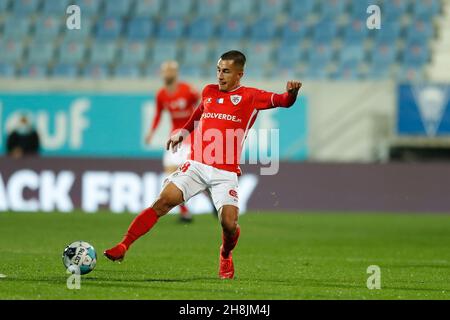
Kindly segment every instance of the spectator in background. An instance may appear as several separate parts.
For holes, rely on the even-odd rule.
[[[23,114],[20,118],[17,127],[8,135],[7,140],[7,154],[14,158],[21,158],[25,156],[35,156],[39,154],[40,145],[40,141],[39,136],[36,130],[32,125],[31,122],[27,116]]]

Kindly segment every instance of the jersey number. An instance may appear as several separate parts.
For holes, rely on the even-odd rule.
[[[184,173],[188,170],[191,164],[188,162],[184,163],[180,168],[180,171]]]

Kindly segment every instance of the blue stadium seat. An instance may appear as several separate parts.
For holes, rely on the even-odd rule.
[[[319,13],[321,18],[324,19],[329,19],[340,16],[341,15],[345,12],[347,5],[347,1],[345,0],[321,0],[319,3]]]
[[[324,80],[328,78],[328,72],[324,65],[309,65],[306,69],[304,74],[305,78],[313,80]]]
[[[357,63],[364,61],[365,53],[363,46],[359,45],[352,45],[348,46],[343,46],[339,53],[339,61],[344,64],[352,63],[356,62]]]
[[[20,40],[28,36],[29,34],[31,22],[30,24],[30,18],[24,16],[8,15],[4,23],[3,30],[3,38],[8,39]]]
[[[182,18],[180,17],[185,17],[190,14],[193,7],[193,0],[181,0],[183,1],[175,0],[167,0],[165,1],[167,6],[166,15],[169,16],[177,17]]]
[[[149,64],[144,70],[144,75],[149,78],[155,79],[160,77],[160,64]]]
[[[289,14],[292,19],[304,19],[309,15],[314,12],[314,11],[316,4],[315,0],[306,0],[302,1],[294,0],[290,0]]]
[[[277,27],[274,20],[268,17],[261,17],[250,26],[250,33],[249,40],[254,41],[268,41],[272,40],[275,36],[277,31]]]
[[[358,45],[362,46],[363,42],[368,36],[368,30],[366,26],[366,21],[364,20],[358,19],[354,19],[344,28],[343,41],[345,45]]]
[[[35,38],[43,41],[48,40],[55,39],[59,35],[61,28],[62,22],[61,15],[57,16],[56,15],[52,16],[41,16],[35,24]]]
[[[253,63],[253,61],[247,65],[244,72],[246,78],[257,79],[263,79],[267,77],[267,70],[265,66],[260,65]]]
[[[204,76],[204,73],[203,68],[197,67],[196,66],[182,65],[180,68],[179,72],[182,77],[199,78]]]
[[[331,78],[333,79],[342,80],[354,80],[361,79],[361,75],[358,70],[359,65],[357,61],[353,60],[351,61],[347,61],[340,64],[339,64],[337,69],[331,74]]]
[[[122,17],[127,16],[130,11],[130,9],[131,1],[127,0],[109,0],[105,1],[105,10],[104,14],[107,16],[114,17]]]
[[[388,44],[384,44],[382,45],[377,47],[372,50],[371,49],[372,54],[371,61],[373,66],[378,67],[388,66],[395,62],[397,56],[397,52],[394,46]]]
[[[284,0],[259,0],[257,2],[259,6],[259,16],[262,17],[273,17],[283,13],[286,7],[286,1]]]
[[[99,15],[100,8],[102,0],[77,0],[73,2],[73,3],[79,6],[82,13],[82,17],[90,17],[94,16]]]
[[[421,43],[424,45],[430,40],[433,38],[434,34],[434,30],[431,21],[417,20],[416,20],[411,23],[413,24],[406,28],[406,34],[407,42],[410,43],[416,42]]]
[[[121,61],[124,65],[134,65],[142,63],[146,61],[147,57],[147,47],[145,42],[129,42],[124,44],[123,44],[120,51]]]
[[[383,14],[382,18],[385,21],[393,22],[396,21],[407,12],[410,1],[398,0],[392,0],[390,1],[384,1],[381,9]]]
[[[61,63],[54,66],[51,74],[53,77],[70,78],[76,78],[78,75],[78,69],[76,65],[72,64],[61,64]]]
[[[351,0],[349,4],[350,8],[350,13],[351,19],[361,19],[364,17],[368,17],[368,15],[367,10],[370,5],[380,5],[380,1],[376,0]]]
[[[160,15],[162,6],[163,0],[138,0],[140,1],[136,1],[136,4],[134,14],[135,17],[152,17],[152,18],[157,16]]]
[[[305,22],[297,19],[293,19],[288,21],[282,26],[281,31],[281,38],[283,43],[298,43],[304,40],[307,36],[308,32],[308,28]]]
[[[10,5],[10,0],[0,0],[0,11],[2,12],[6,12]]]
[[[122,28],[122,22],[120,18],[111,17],[107,17],[102,19],[97,23],[97,26],[96,37],[101,40],[112,40],[117,39],[120,35]]]
[[[73,42],[66,41],[61,44],[58,51],[59,61],[62,64],[77,64],[81,63],[84,59],[86,51],[86,47],[84,43],[79,41],[71,41]]]
[[[16,14],[25,15],[29,15],[36,12],[38,8],[39,4],[39,0],[15,0],[11,3],[13,3],[13,12]]]
[[[28,49],[28,60],[27,58],[28,63],[32,65],[36,64],[40,64],[44,65],[47,64],[53,59],[55,50],[54,45],[50,42],[41,42],[37,40],[35,42],[31,43]]]
[[[412,67],[416,66],[416,67],[424,65],[428,60],[430,56],[430,54],[428,48],[420,45],[412,45],[414,46],[407,47],[404,49],[403,54],[403,65],[405,66]]]
[[[2,53],[0,56],[0,62],[5,63],[15,63],[20,62],[23,56],[25,49],[24,51],[24,46],[22,41],[16,40],[11,40],[6,40],[2,41],[2,43],[1,47]]]
[[[323,68],[329,63],[330,63],[333,57],[333,50],[331,46],[330,45],[322,44],[318,44],[320,45],[315,45],[310,48],[308,52],[309,53],[308,57],[308,65],[314,68]]]
[[[5,78],[10,78],[15,77],[15,66],[9,63],[0,63],[0,77]]]
[[[214,17],[220,15],[223,11],[225,1],[221,0],[203,0],[200,2],[198,2],[197,14],[201,17]]]
[[[419,20],[423,20],[430,21],[434,16],[438,15],[441,10],[440,4],[440,0],[415,0],[414,5],[413,14],[414,12],[414,18]]]
[[[376,46],[383,44],[389,44],[393,45],[397,40],[398,39],[401,32],[401,29],[399,23],[394,21],[395,22],[389,22],[383,23],[383,25],[381,29],[377,30],[375,30],[375,42]]]
[[[43,78],[47,77],[47,67],[43,65],[40,65],[34,64],[32,65],[27,65],[23,66],[20,72],[20,76],[26,78]]]
[[[188,30],[188,36],[190,40],[199,41],[205,41],[211,38],[215,34],[215,30],[216,26],[213,18],[209,17],[200,16],[192,21],[189,25]]]
[[[240,18],[247,17],[254,13],[255,11],[255,0],[244,0],[246,1],[238,0],[228,0],[227,3],[229,7],[228,6],[228,11],[227,16],[229,17],[236,18]]]
[[[206,42],[188,42],[185,47],[181,50],[183,57],[183,66],[200,66],[205,63],[210,61],[210,49]]]
[[[314,33],[313,38],[313,42],[317,44],[327,44],[334,40],[337,34],[337,25],[334,19],[326,19],[321,21],[314,26],[313,27]]]
[[[175,40],[180,38],[183,36],[185,27],[183,19],[176,17],[168,17],[160,21],[159,27],[157,33],[159,40]]]
[[[110,72],[108,66],[104,64],[91,64],[84,67],[81,73],[82,76],[91,79],[102,79],[107,78],[110,76]]]
[[[128,23],[127,32],[127,38],[130,40],[147,40],[153,36],[155,32],[155,25],[153,21],[149,18],[137,17],[139,18],[134,18]]]
[[[245,50],[247,58],[252,65],[259,66],[263,66],[268,64],[273,63],[273,46],[269,43],[264,42],[262,43],[249,43],[246,50]]]
[[[376,80],[380,80],[387,79],[391,77],[391,65],[377,65],[373,64],[375,65],[371,65],[369,70],[367,74],[366,74],[368,79]]]
[[[228,40],[226,41],[232,40],[236,41],[240,40],[245,36],[246,30],[246,25],[244,21],[240,19],[232,18],[228,18],[230,19],[227,19],[221,23],[219,33],[221,39],[224,40]]]
[[[152,51],[152,64],[156,65],[160,65],[163,62],[169,60],[178,60],[178,47],[176,43],[172,41],[156,41],[153,46]]]
[[[44,0],[43,4],[43,8],[42,12],[46,15],[58,15],[59,13],[59,17],[67,15],[66,14],[66,10],[69,5],[69,0],[57,0],[59,1],[51,0]]]
[[[107,64],[112,63],[115,59],[117,52],[117,44],[114,42],[94,42],[92,45],[90,58],[90,62],[93,64]]]
[[[278,48],[276,54],[276,59],[278,67],[282,68],[292,66],[298,64],[302,61],[303,56],[303,52],[299,44],[293,43],[289,43],[291,44],[286,43],[279,47]]]
[[[245,52],[246,48],[244,44],[240,41],[231,40],[229,41],[220,41],[215,47],[213,51],[213,55],[212,61],[214,61],[213,63],[218,60],[221,55],[226,52],[232,50],[237,50],[243,52]]]
[[[130,78],[135,79],[140,77],[141,73],[139,67],[133,64],[120,64],[115,67],[114,72],[114,76],[118,78]]]
[[[396,74],[396,80],[403,83],[408,82],[421,82],[425,80],[425,75],[423,69],[424,68],[419,68],[416,66],[403,66]]]

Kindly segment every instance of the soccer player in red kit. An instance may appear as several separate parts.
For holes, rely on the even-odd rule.
[[[171,134],[184,126],[191,116],[200,98],[198,93],[193,87],[186,83],[178,80],[178,71],[179,69],[177,61],[166,61],[161,66],[161,75],[165,86],[159,90],[156,97],[156,112],[152,124],[146,137],[146,143],[150,144],[153,138],[155,132],[160,122],[161,116],[163,111],[169,112],[172,123]],[[186,161],[190,150],[190,144],[186,139],[181,147],[175,152],[166,151],[163,158],[163,163],[165,174],[169,175],[176,171],[177,168]],[[189,212],[185,204],[180,204],[180,220],[184,222],[191,222],[192,216]]]
[[[238,51],[230,51],[223,54],[217,64],[217,74],[218,84],[206,86],[203,91],[201,102],[190,119],[179,132],[175,133],[167,142],[167,148],[176,149],[189,134],[194,131],[194,139],[191,149],[190,159],[174,173],[166,179],[164,187],[156,201],[134,219],[122,241],[112,248],[105,251],[104,255],[112,261],[122,260],[133,242],[145,234],[157,223],[158,219],[166,214],[174,207],[205,190],[210,191],[222,225],[222,240],[219,257],[219,277],[223,279],[232,279],[234,275],[232,252],[236,245],[240,234],[240,228],[238,224],[238,191],[239,159],[246,134],[253,124],[259,111],[277,107],[291,107],[295,101],[302,84],[297,81],[287,81],[285,94],[278,94],[257,89],[241,86],[240,81],[243,76],[246,59],[245,55]],[[240,131],[242,134],[233,135],[228,139],[230,131]],[[216,135],[221,132],[221,138]],[[221,144],[221,150],[216,144]]]

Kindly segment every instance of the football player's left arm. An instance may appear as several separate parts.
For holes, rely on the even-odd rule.
[[[268,92],[263,91],[257,94],[256,99],[256,105],[258,110],[270,109],[272,108],[281,107],[288,108],[292,106],[295,102],[299,91],[302,85],[302,83],[298,81],[288,81],[286,85],[286,92],[283,94],[279,94]]]

